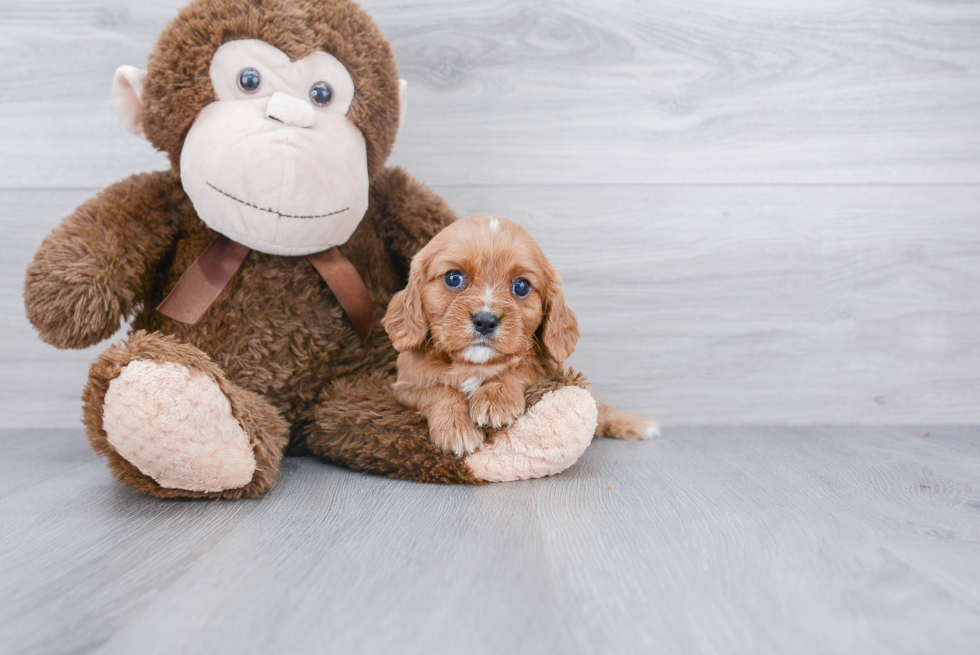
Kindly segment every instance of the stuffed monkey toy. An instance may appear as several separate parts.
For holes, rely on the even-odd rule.
[[[384,167],[405,112],[406,83],[399,79],[390,46],[369,16],[350,0],[194,0],[163,30],[144,71],[125,65],[115,73],[113,103],[126,127],[169,156],[170,170],[136,175],[111,186],[67,217],[42,243],[28,269],[25,287],[26,313],[44,341],[59,348],[84,348],[109,338],[127,318],[133,327],[127,340],[104,351],[92,366],[83,395],[83,420],[90,443],[120,482],[158,497],[255,497],[273,487],[284,454],[315,455],[354,469],[416,481],[473,484],[538,477],[562,471],[576,461],[591,440],[596,424],[596,405],[579,376],[570,373],[528,389],[528,412],[463,459],[444,452],[430,443],[423,418],[395,402],[391,391],[396,354],[379,320],[393,294],[405,285],[412,256],[455,217],[443,200],[399,168]]]

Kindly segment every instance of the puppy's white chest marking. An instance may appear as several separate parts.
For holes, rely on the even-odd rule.
[[[466,394],[468,398],[472,398],[477,389],[483,384],[484,378],[479,375],[473,375],[460,383],[459,387],[460,391]]]
[[[468,346],[463,353],[463,359],[468,362],[475,364],[484,364],[491,360],[496,354],[493,348],[482,344]]]

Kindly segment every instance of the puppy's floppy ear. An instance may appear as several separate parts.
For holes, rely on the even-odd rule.
[[[428,325],[422,304],[421,294],[423,274],[421,262],[418,256],[412,263],[408,284],[405,289],[395,294],[389,304],[383,323],[395,349],[400,352],[419,348],[424,344],[428,334]]]
[[[539,341],[544,355],[560,365],[572,354],[580,334],[576,317],[573,311],[566,306],[561,287],[560,277],[557,271],[552,271],[551,279],[544,299],[544,316],[539,334]]]

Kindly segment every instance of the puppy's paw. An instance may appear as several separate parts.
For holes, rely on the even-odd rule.
[[[648,439],[661,436],[660,430],[657,424],[653,421],[644,417],[617,409],[609,406],[601,405],[599,409],[599,424],[596,431],[596,436],[623,440]]]
[[[430,441],[446,452],[451,452],[459,458],[473,452],[482,445],[485,439],[485,434],[483,430],[469,421],[465,414],[460,416],[448,417],[444,421],[430,422]]]
[[[469,402],[469,409],[470,417],[475,424],[489,428],[501,428],[512,424],[517,418],[525,413],[526,409],[524,396],[520,388],[496,383],[489,383],[479,388]]]

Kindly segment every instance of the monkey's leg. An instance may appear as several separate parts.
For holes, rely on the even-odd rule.
[[[240,498],[262,495],[274,485],[288,436],[288,424],[267,400],[228,381],[219,367],[203,352],[172,337],[138,331],[125,343],[108,348],[92,366],[84,393],[83,421],[93,450],[107,457],[111,473],[121,482],[153,496],[194,498],[205,497]]]
[[[476,484],[534,478],[557,474],[575,463],[592,440],[597,420],[596,403],[580,378],[574,374],[532,385],[527,396],[529,410],[509,427],[491,433],[482,448],[461,459],[444,452],[430,441],[425,420],[415,411],[404,407],[395,400],[391,387],[394,379],[387,374],[376,373],[354,378],[338,380],[327,387],[309,418],[306,445],[310,452],[355,470],[376,472],[397,478],[424,482]]]

